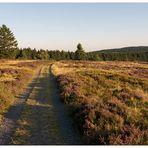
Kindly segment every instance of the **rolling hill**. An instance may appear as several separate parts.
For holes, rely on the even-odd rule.
[[[114,60],[131,61],[148,61],[148,46],[140,46],[136,47],[128,47],[120,48],[112,49],[108,49],[97,51],[89,52],[90,58],[93,57],[95,57],[98,56],[96,57],[101,59],[99,60],[103,60],[105,61],[109,60],[110,61]]]

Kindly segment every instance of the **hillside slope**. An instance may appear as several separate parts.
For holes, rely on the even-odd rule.
[[[114,60],[125,61],[129,60],[130,61],[148,61],[148,46],[140,46],[136,47],[125,47],[123,48],[109,49],[97,51],[89,52],[90,58],[92,57],[96,57],[96,55],[101,59],[99,60],[109,61],[107,60],[111,61]]]

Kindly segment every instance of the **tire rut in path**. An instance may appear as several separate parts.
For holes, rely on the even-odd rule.
[[[60,102],[59,91],[58,86],[56,80],[51,71],[51,67],[49,70],[49,79],[51,87],[50,86],[51,90],[50,89],[51,93],[53,106],[55,107],[55,113],[57,117],[60,124],[61,133],[62,133],[64,140],[64,144],[68,144],[75,145],[82,144],[80,137],[80,135],[76,132],[72,126],[72,123],[69,117],[64,104]]]
[[[7,113],[4,114],[1,124],[0,129],[0,145],[7,145],[11,143],[12,137],[15,131],[17,126],[16,123],[19,118],[20,118],[22,110],[23,110],[23,107],[27,99],[32,91],[39,76],[41,71],[41,67],[38,73],[37,73],[35,77],[23,93],[19,95],[17,99],[12,106],[10,106],[7,112]]]

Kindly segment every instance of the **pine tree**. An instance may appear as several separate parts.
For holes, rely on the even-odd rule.
[[[75,59],[78,60],[85,60],[86,58],[86,54],[82,47],[83,46],[79,43],[77,46],[77,50],[75,52]]]
[[[17,49],[18,49],[17,47],[18,45],[14,35],[11,31],[6,25],[2,25],[2,27],[0,27],[0,58],[15,58],[17,53]]]

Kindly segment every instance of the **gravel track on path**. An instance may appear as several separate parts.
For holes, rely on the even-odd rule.
[[[55,78],[51,72],[51,67],[49,66],[44,66],[41,73],[37,81],[36,79],[35,85],[31,93],[28,98],[23,110],[20,120],[19,118],[18,126],[14,135],[12,138],[13,140],[12,144],[34,145],[78,145],[82,144],[81,139],[79,135],[74,129],[72,126],[72,123],[67,111],[66,112],[66,107],[61,101],[60,103],[59,95],[59,91],[57,83]],[[25,123],[28,125],[26,126],[25,126],[21,123]],[[28,134],[22,134],[22,131]]]

